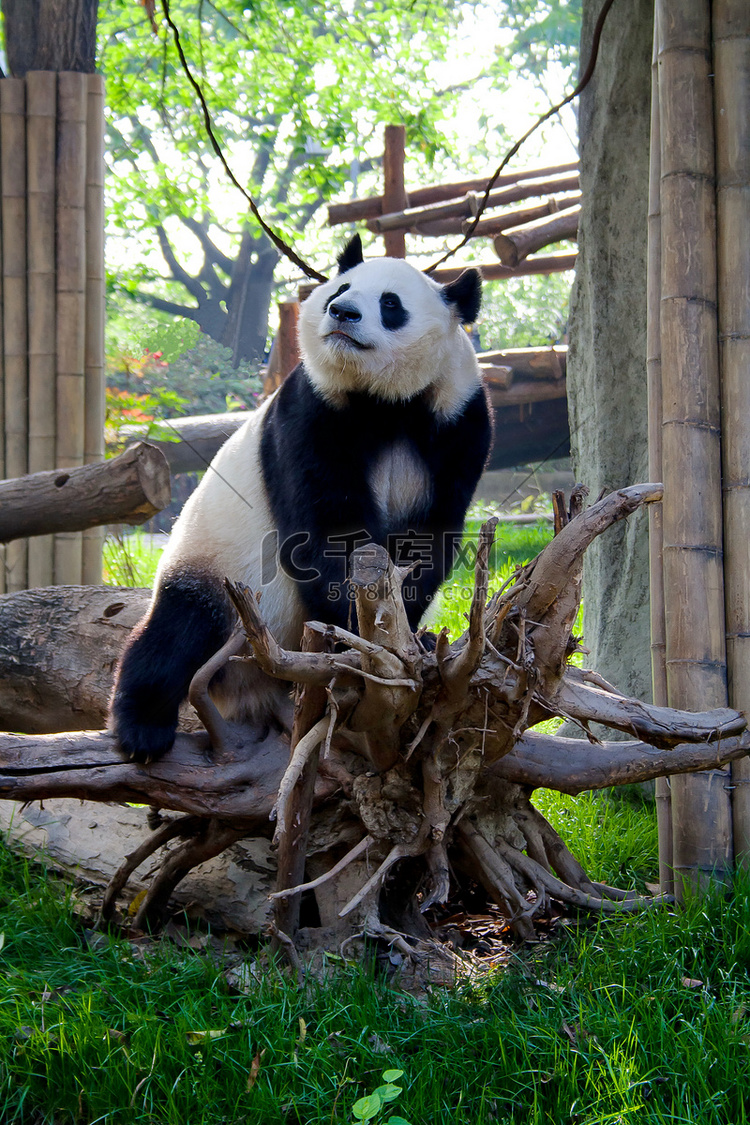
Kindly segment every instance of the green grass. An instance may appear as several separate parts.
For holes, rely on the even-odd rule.
[[[152,546],[151,537],[139,529],[129,533],[109,536],[105,539],[103,555],[103,580],[105,584],[141,588],[149,588],[153,586],[155,575],[162,549]]]
[[[521,948],[507,972],[474,987],[438,992],[424,1002],[413,1000],[360,968],[342,967],[333,986],[296,983],[271,965],[248,996],[231,992],[224,978],[221,956],[179,951],[166,942],[140,949],[121,940],[85,933],[73,914],[70,893],[39,868],[31,869],[0,847],[0,878],[4,939],[0,958],[0,1122],[10,1123],[174,1125],[234,1123],[327,1125],[352,1121],[351,1106],[381,1083],[383,1069],[404,1070],[396,1111],[414,1125],[534,1125],[632,1123],[647,1125],[744,1125],[750,1114],[750,884],[741,880],[733,895],[714,895],[677,914],[662,912],[570,929],[555,944]],[[247,1088],[253,1060],[263,1053],[256,1082]]]
[[[483,518],[479,515],[469,515],[459,557],[448,579],[436,596],[427,618],[428,627],[436,631],[443,627],[448,627],[452,639],[464,632],[467,624],[466,618],[470,605],[474,584],[474,567],[478,537]],[[499,525],[490,557],[490,594],[498,589],[512,574],[514,570],[536,556],[552,538],[552,525],[541,518],[538,523],[525,525],[505,523]]]
[[[614,791],[586,793],[573,797],[550,790],[536,789],[533,799],[534,804],[566,841],[591,877],[611,885],[645,891],[645,882],[658,882],[658,847],[656,818],[653,799],[635,785]]]

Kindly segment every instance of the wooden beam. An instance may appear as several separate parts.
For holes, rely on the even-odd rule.
[[[566,380],[516,380],[507,388],[490,385],[490,398],[494,408],[527,404],[566,398]]]
[[[409,207],[398,211],[386,213],[367,222],[368,229],[378,234],[393,230],[407,230],[416,223],[426,222],[456,216],[467,218],[476,216],[482,199],[481,193],[469,192],[461,199],[424,207]],[[578,173],[568,173],[554,178],[529,182],[490,192],[486,208],[493,208],[525,199],[579,189]]]
[[[550,218],[539,219],[515,230],[509,230],[496,236],[493,243],[495,250],[502,263],[513,268],[529,255],[551,244],[569,239],[576,240],[581,207],[574,207],[566,210]]]
[[[577,253],[564,252],[552,255],[533,257],[525,260],[516,267],[511,268],[496,262],[477,264],[485,281],[494,280],[502,280],[513,277],[543,274],[543,275],[571,270],[575,267]],[[457,279],[467,266],[441,267],[431,272],[430,277],[444,284]]]
[[[561,379],[566,375],[567,345],[556,345],[542,348],[527,348],[496,350],[478,353],[477,357],[480,363],[490,363],[510,367],[517,374],[522,374],[538,379]]]
[[[413,207],[420,207],[465,195],[468,192],[485,192],[488,181],[487,176],[446,184],[414,189],[408,192],[409,200]],[[332,226],[375,218],[383,212],[383,196],[374,196],[367,198],[353,200],[328,206],[328,225]],[[506,173],[497,178],[494,187],[499,188],[531,179],[543,179],[573,171],[578,169],[578,162],[564,164]]]
[[[382,206],[384,213],[407,207],[408,203],[404,180],[405,154],[405,126],[390,125],[385,127],[385,143],[383,163],[384,185],[384,193],[382,199]],[[388,230],[384,238],[386,256],[401,258],[406,256],[404,230]]]

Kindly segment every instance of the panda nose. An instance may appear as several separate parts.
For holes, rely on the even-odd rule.
[[[357,322],[361,320],[361,312],[354,306],[345,302],[336,302],[330,304],[328,308],[329,314],[336,320],[340,322]]]

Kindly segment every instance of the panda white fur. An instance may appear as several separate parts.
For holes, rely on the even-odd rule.
[[[476,320],[482,286],[477,270],[467,269],[455,282],[443,287],[402,260],[386,258],[364,261],[358,235],[339,257],[339,275],[315,290],[301,308],[299,332],[302,361],[280,387],[223,446],[178,519],[160,563],[150,610],[132,635],[120,661],[111,709],[111,725],[125,754],[142,762],[159,757],[172,746],[179,708],[195,671],[226,641],[235,617],[222,586],[225,576],[261,591],[260,612],[283,647],[298,646],[304,621],[314,619],[351,627],[345,563],[353,547],[371,540],[385,545],[398,563],[419,562],[404,585],[404,601],[414,628],[451,566],[467,508],[488,455],[491,439],[490,414],[474,351],[462,325]],[[219,707],[233,717],[259,716],[278,699],[279,686],[250,665],[235,665],[214,688]]]

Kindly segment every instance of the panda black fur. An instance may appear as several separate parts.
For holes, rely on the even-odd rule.
[[[451,567],[466,511],[490,450],[491,418],[474,351],[462,325],[477,319],[482,285],[477,270],[468,270],[448,286],[441,286],[402,260],[385,258],[364,261],[358,235],[339,258],[339,275],[314,291],[301,308],[299,332],[302,361],[283,384],[224,445],[176,523],[158,570],[151,607],[122,654],[112,701],[111,725],[125,754],[141,761],[159,757],[172,746],[180,707],[194,673],[229,637],[235,618],[223,589],[224,576],[262,591],[260,608],[267,625],[283,647],[298,647],[304,620],[314,619],[351,627],[345,564],[352,547],[370,540],[386,545],[397,563],[420,561],[403,588],[409,623],[415,627]],[[249,665],[235,665],[211,688],[221,709],[235,718],[260,717],[280,702],[280,686]]]

